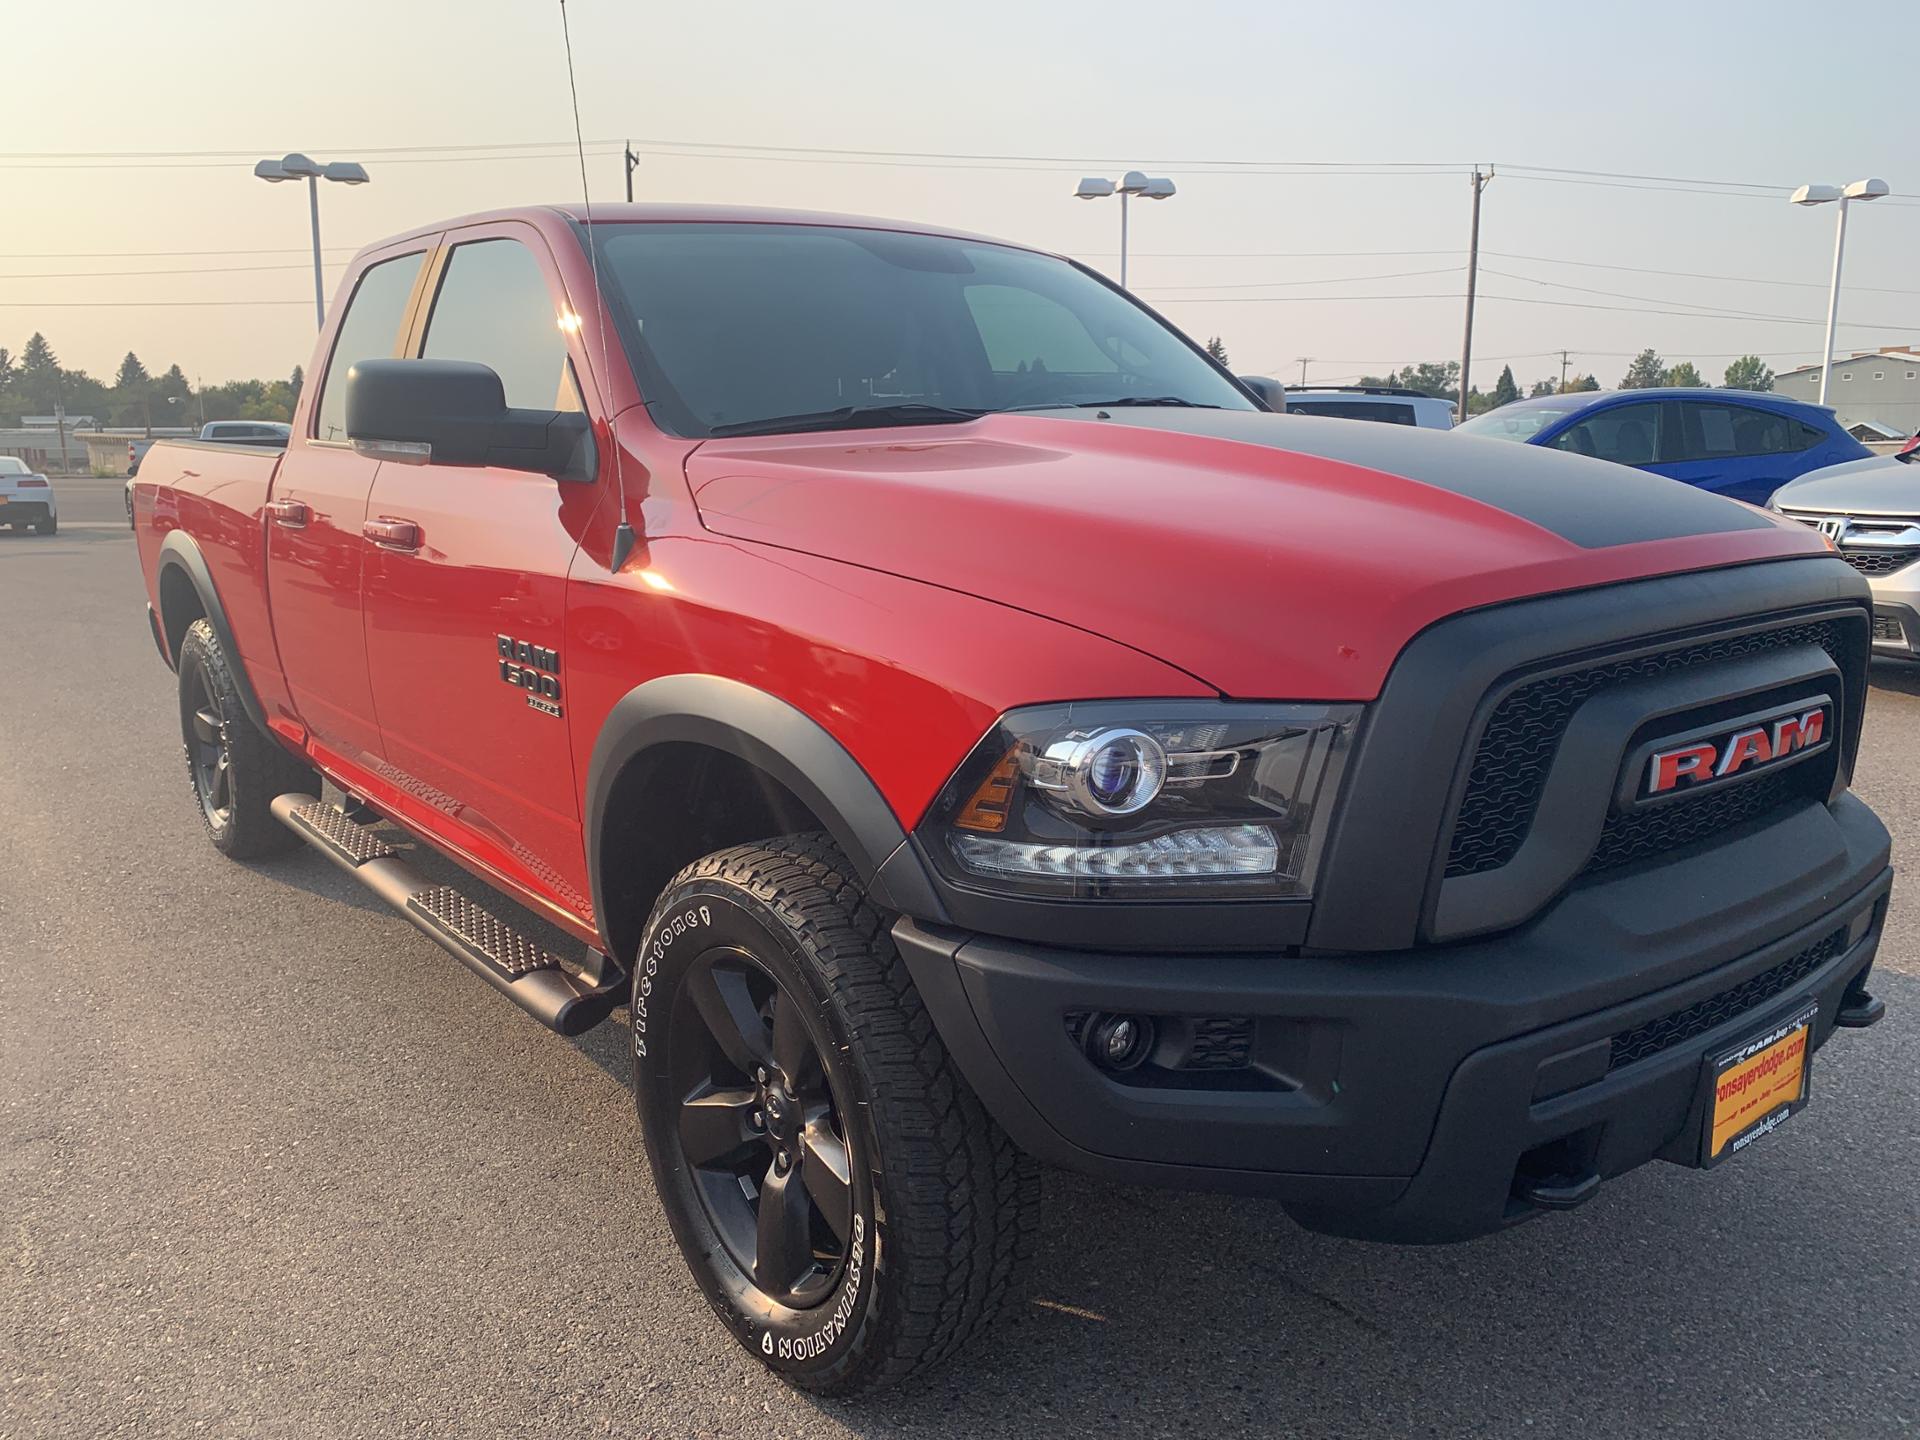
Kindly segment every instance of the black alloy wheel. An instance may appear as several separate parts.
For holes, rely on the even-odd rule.
[[[196,666],[190,678],[191,689],[198,694],[189,693],[188,700],[194,707],[187,719],[186,741],[190,767],[196,791],[208,825],[215,830],[230,824],[232,812],[232,758],[208,667]]]
[[[790,1308],[809,1309],[831,1295],[848,1259],[853,1223],[852,1160],[840,1103],[802,1005],[746,950],[726,946],[697,955],[676,1000],[667,1058],[679,1104],[678,1137],[706,1216],[735,1262],[767,1299]]]
[[[182,739],[189,776],[207,836],[220,852],[237,860],[287,852],[299,846],[300,840],[271,816],[272,798],[287,791],[318,795],[321,786],[314,772],[249,719],[229,656],[209,621],[200,617],[187,626],[177,645],[178,695]]]

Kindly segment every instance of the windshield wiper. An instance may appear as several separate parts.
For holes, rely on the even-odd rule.
[[[902,402],[892,404],[840,407],[835,409],[720,424],[710,427],[711,436],[736,436],[934,423],[956,423],[979,419],[985,411],[921,402]]]
[[[1023,404],[999,413],[1011,413],[1082,408],[1157,407],[1224,408],[1208,402],[1198,402],[1175,396],[1131,396],[1114,399],[1091,401],[1063,399]]]
[[[1073,402],[1072,408],[1162,407],[1211,408],[1223,408],[1218,405],[1206,402],[1197,402],[1175,396],[1146,397],[1142,396],[1128,396],[1109,400],[1099,401]]]

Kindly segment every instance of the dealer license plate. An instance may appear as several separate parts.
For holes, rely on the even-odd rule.
[[[1818,1013],[1818,1004],[1809,1004],[1796,1014],[1739,1045],[1707,1058],[1710,1093],[1702,1155],[1702,1164],[1711,1167],[1736,1154],[1775,1129],[1806,1103],[1809,1095],[1811,1033]]]

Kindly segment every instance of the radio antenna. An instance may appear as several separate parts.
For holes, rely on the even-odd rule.
[[[598,246],[594,235],[591,199],[566,5],[566,0],[558,0],[560,12],[582,187],[587,249],[589,254],[597,328],[600,334],[602,367],[599,388],[610,396],[611,379],[610,350],[605,321],[610,311],[602,300],[598,261]],[[618,519],[610,561],[611,572],[619,573],[638,543],[629,521],[623,475],[622,452],[616,433],[616,417],[609,401],[608,425],[609,441],[614,453],[615,482],[618,502]]]

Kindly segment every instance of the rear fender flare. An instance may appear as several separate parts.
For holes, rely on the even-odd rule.
[[[161,544],[156,570],[157,588],[164,608],[165,580],[170,570],[181,572],[193,587],[202,610],[224,652],[246,717],[264,734],[271,734],[232,632],[228,617],[201,549],[192,536],[178,529],[169,532]],[[163,610],[159,618],[165,658],[177,670],[178,658],[173,638],[183,629]]]
[[[945,914],[901,824],[876,785],[850,753],[814,719],[784,700],[746,684],[714,675],[681,674],[658,677],[630,690],[611,708],[595,742],[588,771],[585,800],[587,854],[592,900],[605,939],[608,912],[602,848],[614,784],[627,765],[655,746],[673,743],[703,744],[743,759],[778,780],[816,815],[848,858],[874,904],[884,910],[937,920]]]

